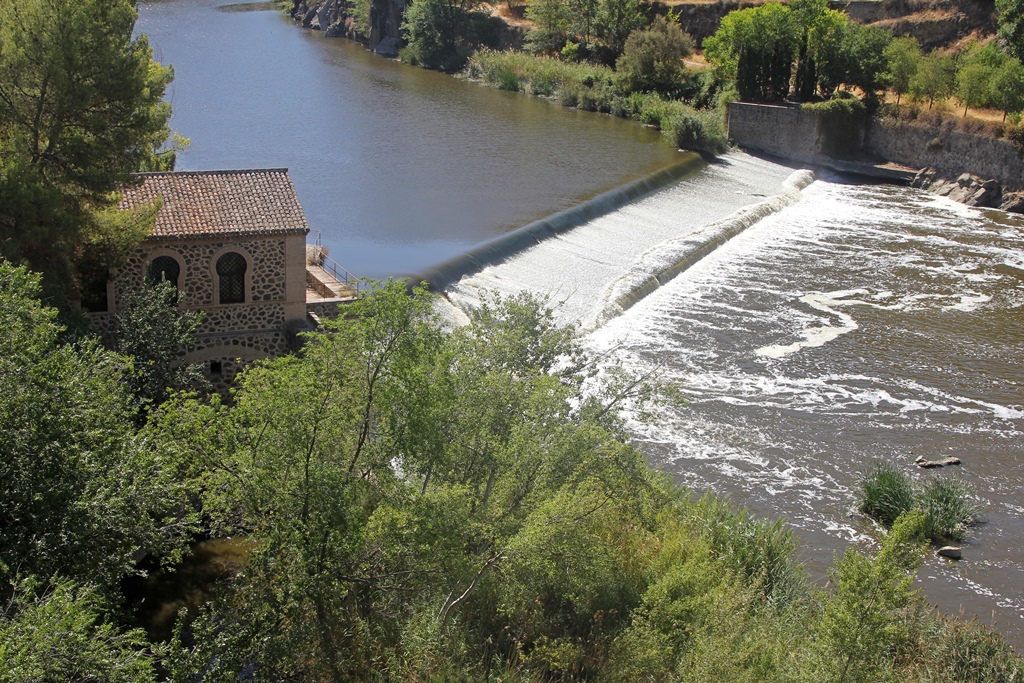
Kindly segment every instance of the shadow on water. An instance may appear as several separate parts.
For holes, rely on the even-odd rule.
[[[177,567],[161,568],[156,558],[147,558],[140,564],[146,575],[127,578],[122,586],[131,625],[145,629],[152,643],[170,640],[179,611],[184,607],[191,614],[210,600],[220,584],[242,570],[247,563],[253,545],[248,539],[241,537],[198,541],[193,544],[191,551]]]

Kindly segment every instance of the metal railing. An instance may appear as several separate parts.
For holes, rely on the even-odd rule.
[[[314,246],[317,252],[318,265],[331,275],[338,281],[348,286],[360,291],[362,284],[362,279],[355,275],[326,255],[326,251],[322,245],[320,231],[310,231],[315,234]]]

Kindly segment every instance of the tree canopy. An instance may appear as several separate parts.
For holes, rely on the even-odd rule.
[[[100,233],[111,229],[110,221],[96,220],[95,213],[112,204],[112,194],[142,168],[159,163],[160,150],[168,138],[169,105],[161,100],[172,71],[152,61],[146,37],[132,37],[136,14],[132,0],[26,0],[0,3],[0,257],[27,263],[67,286],[75,278],[71,265],[90,244],[104,241]]]
[[[133,567],[132,554],[142,549],[155,552],[174,549],[189,526],[185,517],[175,519],[184,482],[174,481],[177,472],[172,462],[152,458],[151,444],[135,437],[133,403],[123,384],[132,363],[101,348],[96,341],[63,342],[55,311],[39,305],[39,278],[0,260],[0,344],[0,454],[0,525],[4,536],[0,548],[0,583],[9,578],[8,572],[49,577],[57,575],[89,582],[106,591],[115,590],[118,580]]]
[[[723,18],[719,30],[704,41],[705,56],[727,78],[734,80],[741,100],[757,102],[781,101],[789,93],[792,70],[798,46],[799,30],[793,10],[779,3],[767,3],[760,6],[731,12]]]
[[[1000,37],[1006,40],[1014,56],[1024,61],[1024,0],[996,0],[996,5]]]

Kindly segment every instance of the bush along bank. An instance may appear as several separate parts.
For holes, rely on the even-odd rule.
[[[672,94],[631,90],[629,76],[605,66],[566,62],[553,58],[518,52],[478,51],[470,59],[462,76],[502,89],[552,98],[564,106],[610,114],[650,125],[663,132],[668,142],[679,148],[711,155],[721,154],[728,149],[723,103],[731,96],[707,72],[685,73],[675,85]]]

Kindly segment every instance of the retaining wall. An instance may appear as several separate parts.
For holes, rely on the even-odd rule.
[[[864,149],[867,153],[917,168],[932,167],[947,177],[956,177],[965,171],[986,179],[997,179],[1005,190],[1024,190],[1024,159],[1011,141],[928,126],[905,124],[895,127],[876,120],[868,127]]]
[[[734,102],[729,104],[729,136],[737,145],[803,163],[813,163],[822,150],[817,114],[803,110],[797,105],[769,105]]]

